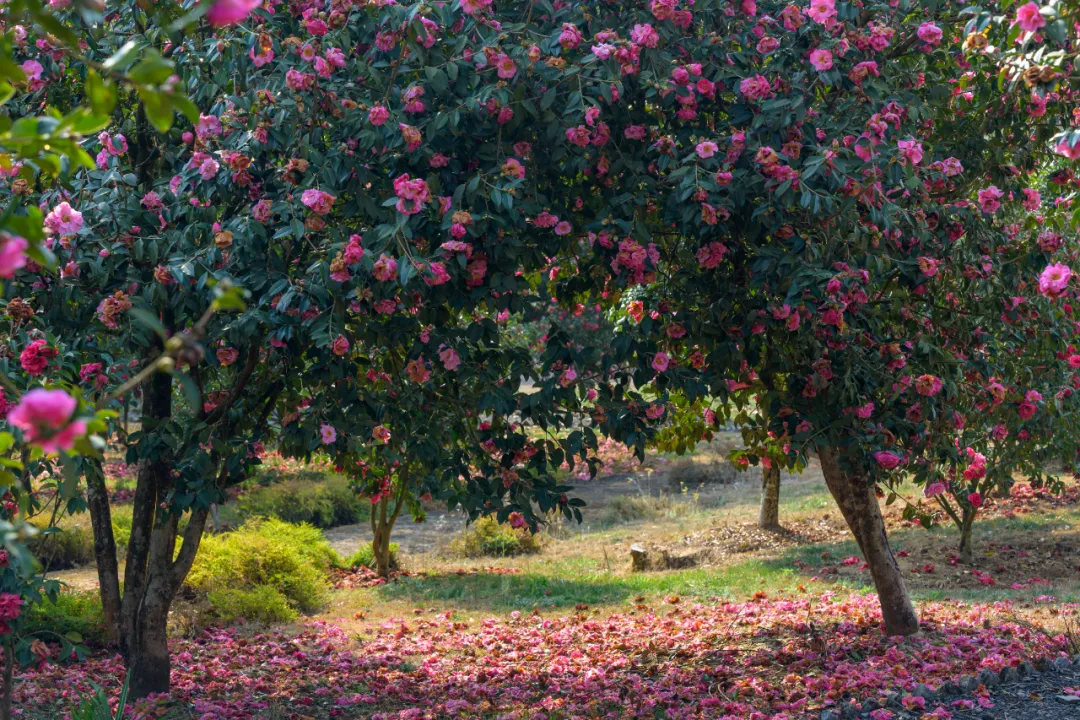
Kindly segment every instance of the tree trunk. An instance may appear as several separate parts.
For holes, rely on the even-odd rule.
[[[374,531],[372,545],[377,575],[381,578],[388,578],[390,571],[389,544],[390,528],[388,523],[387,506],[390,498],[383,496],[377,506],[377,512],[373,511],[372,521]]]
[[[372,510],[371,525],[373,533],[372,548],[376,565],[375,569],[379,578],[389,578],[391,567],[391,560],[390,541],[392,530],[404,504],[402,498],[398,498],[393,510],[389,511],[390,499],[384,496]]]
[[[772,468],[762,466],[762,486],[758,525],[764,529],[776,529],[780,527],[779,518],[779,505],[781,478],[779,467],[774,464]]]
[[[13,645],[13,636],[9,634],[3,641],[3,692],[0,698],[0,720],[12,720],[12,706],[14,687],[13,677],[15,661]]]
[[[888,542],[885,525],[873,487],[864,475],[841,466],[841,459],[835,448],[823,447],[818,449],[818,455],[827,486],[856,540],[869,567],[879,597],[886,633],[890,636],[907,636],[918,632],[919,624],[901,572]]]
[[[130,697],[138,699],[154,693],[168,692],[170,685],[170,659],[167,638],[167,622],[171,598],[166,598],[159,588],[149,588],[135,623],[135,637],[128,642],[129,648],[126,664],[131,674]]]
[[[119,623],[121,599],[120,592],[117,554],[111,519],[108,492],[100,462],[95,460],[88,460],[86,464],[87,494],[93,534],[96,564],[102,605],[107,635],[112,642],[119,641]]]
[[[973,562],[972,531],[975,514],[974,508],[964,508],[963,513],[962,522],[960,526],[960,537],[959,558],[960,562],[971,565]]]
[[[128,547],[120,616],[120,647],[130,670],[138,642],[140,610],[149,580],[152,540],[157,531],[158,505],[165,500],[171,478],[172,460],[166,444],[162,442],[155,447],[156,456],[139,460],[137,483],[133,503],[132,526]],[[142,419],[144,433],[154,433],[172,414],[172,378],[168,374],[159,373],[151,376],[144,387]]]

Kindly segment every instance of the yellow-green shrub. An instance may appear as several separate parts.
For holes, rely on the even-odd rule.
[[[484,517],[473,523],[454,538],[449,545],[450,554],[471,558],[488,556],[503,557],[539,553],[542,548],[542,538],[526,529],[516,529],[507,524],[501,524],[493,517]]]
[[[291,622],[297,618],[298,613],[290,604],[288,598],[275,588],[268,585],[258,585],[249,589],[221,588],[209,591],[208,599],[218,616],[225,622],[233,622],[241,619],[268,624]]]
[[[97,592],[64,591],[59,594],[55,602],[46,599],[41,603],[27,604],[27,614],[23,634],[29,635],[41,632],[53,633],[68,637],[72,642],[101,645],[107,641],[105,622],[100,598]]]
[[[309,525],[295,525],[272,519],[260,519],[247,522],[236,531],[204,538],[187,581],[189,586],[206,594],[213,604],[213,591],[228,607],[216,608],[223,616],[257,597],[270,598],[271,594],[259,587],[270,588],[284,598],[288,606],[295,611],[308,612],[318,610],[325,602],[328,590],[328,570],[340,561],[319,530]],[[233,594],[220,594],[221,589],[229,589]],[[248,596],[238,596],[236,592],[247,592]]]

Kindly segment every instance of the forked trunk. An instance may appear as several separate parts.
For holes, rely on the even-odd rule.
[[[826,483],[844,518],[855,538],[869,567],[879,597],[886,633],[890,636],[907,636],[919,632],[919,623],[898,564],[888,542],[884,521],[876,495],[867,477],[842,466],[838,452],[835,448],[822,447],[817,450]]]
[[[774,464],[772,468],[762,466],[762,486],[758,525],[764,529],[776,529],[780,527],[779,518],[779,505],[781,478],[779,467]]]
[[[373,534],[372,547],[377,573],[380,578],[389,578],[391,569],[390,539],[393,527],[399,515],[402,505],[401,498],[398,499],[394,508],[390,509],[390,499],[384,496],[373,508],[371,518],[371,523]]]

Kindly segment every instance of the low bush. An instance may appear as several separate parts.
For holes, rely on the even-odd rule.
[[[361,567],[367,567],[375,570],[376,564],[372,544],[368,543],[363,545],[346,561],[345,565],[350,568]],[[390,543],[390,570],[396,570],[400,568],[398,557],[399,547],[398,543]]]
[[[653,520],[676,517],[686,512],[690,508],[687,504],[673,501],[671,497],[667,495],[658,496],[646,495],[614,496],[605,506],[599,516],[599,523],[603,525],[612,525],[647,520]]]
[[[456,536],[450,543],[448,549],[451,554],[469,558],[492,556],[497,557],[505,557],[539,553],[542,549],[542,538],[526,529],[516,529],[507,524],[501,524],[493,517],[485,517],[476,521]]]
[[[690,488],[711,484],[732,484],[744,477],[733,463],[725,461],[697,462],[691,459],[681,459],[677,462],[673,463],[669,471],[669,481],[674,486]]]
[[[46,531],[30,539],[29,548],[44,569],[52,571],[92,565],[95,561],[93,534],[89,513],[85,512],[61,518],[57,524],[57,530],[46,530],[51,517],[37,516],[30,521],[40,530]],[[132,506],[112,506],[111,513],[113,531],[119,557],[122,561],[130,539],[132,523]],[[181,520],[181,528],[186,527],[186,518]]]
[[[27,605],[28,611],[24,628],[24,634],[29,635],[37,633],[53,633],[67,637],[76,644],[103,645],[107,642],[107,634],[101,602],[97,592],[66,591],[59,594],[55,602],[47,599],[42,603]]]
[[[196,592],[205,593],[213,605],[216,597],[222,604],[214,609],[224,620],[229,615],[250,617],[242,612],[259,599],[277,598],[269,590],[275,591],[292,611],[309,612],[317,610],[324,604],[328,591],[328,571],[341,561],[318,529],[306,524],[295,525],[275,519],[258,519],[249,521],[235,531],[204,538],[187,581]]]
[[[48,528],[49,518],[39,516],[30,521],[41,532],[30,539],[27,547],[44,570],[51,571],[68,569],[93,564],[95,560],[93,537],[88,514],[63,519],[56,528]]]
[[[218,617],[225,622],[234,622],[240,620],[270,624],[291,622],[297,618],[298,614],[284,594],[274,587],[267,585],[258,585],[248,589],[222,588],[211,590],[208,595],[208,599]]]
[[[237,502],[240,518],[264,517],[275,518],[292,523],[307,523],[319,528],[327,528],[359,523],[368,519],[370,511],[370,502],[360,497],[351,489],[347,478],[335,475],[320,481],[299,479],[287,480],[263,487],[256,487],[242,494]]]

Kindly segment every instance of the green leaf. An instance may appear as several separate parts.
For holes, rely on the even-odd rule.
[[[60,457],[63,473],[63,480],[61,484],[60,491],[61,496],[65,501],[74,498],[77,494],[79,475],[78,468],[75,459],[70,457],[63,453]]]
[[[181,112],[193,125],[199,123],[200,112],[198,108],[184,93],[174,92],[169,96],[175,108]]]
[[[127,311],[129,316],[138,324],[152,331],[163,339],[167,339],[168,335],[166,329],[156,315],[143,308],[133,307]]]
[[[145,88],[139,88],[139,94],[144,106],[147,118],[162,133],[166,132],[172,127],[174,115],[171,100],[168,94],[159,92]]]
[[[105,80],[95,71],[91,69],[88,73],[85,86],[86,94],[90,102],[90,106],[95,114],[109,115],[115,107],[117,100],[115,85],[110,81]]]
[[[550,108],[553,104],[557,96],[557,88],[552,85],[544,94],[541,99],[540,106],[542,111]]]
[[[143,59],[130,70],[129,77],[133,82],[142,85],[157,86],[162,84],[176,72],[173,63],[165,59],[155,50],[149,50]]]

